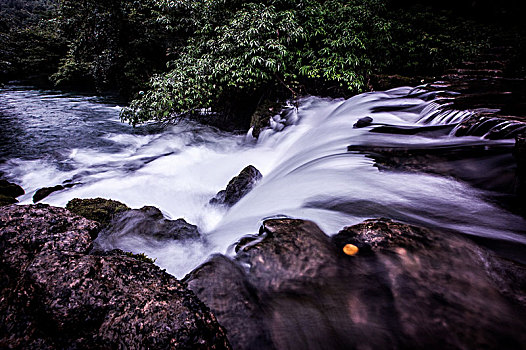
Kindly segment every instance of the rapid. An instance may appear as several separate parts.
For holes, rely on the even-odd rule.
[[[168,242],[161,246],[152,244],[143,237],[124,237],[112,247],[139,253],[145,253],[175,277],[182,277],[214,253],[232,253],[232,245],[244,235],[256,233],[263,219],[284,216],[312,220],[327,234],[333,235],[345,226],[356,224],[368,218],[384,217],[522,246],[526,243],[526,222],[502,207],[494,199],[514,185],[507,180],[514,171],[513,139],[490,140],[477,136],[456,137],[451,134],[458,122],[470,115],[470,111],[445,111],[436,103],[437,93],[409,87],[402,87],[383,92],[364,93],[345,100],[308,97],[301,100],[299,106],[273,118],[269,129],[264,129],[257,141],[249,134],[229,133],[189,121],[169,126],[145,125],[134,128],[119,121],[120,106],[102,98],[11,86],[0,90],[0,170],[6,178],[22,186],[27,193],[19,199],[21,204],[31,204],[33,193],[40,188],[69,183],[77,185],[47,197],[41,202],[62,207],[71,199],[101,197],[120,201],[135,209],[148,205],[158,207],[168,219],[182,218],[198,227],[205,240],[188,242]],[[462,149],[481,148],[495,151],[486,156],[455,160],[454,166],[471,172],[473,181],[463,181],[452,175],[392,169],[379,166],[375,156],[377,147],[396,149]],[[263,177],[256,187],[231,208],[210,205],[209,200],[249,163],[259,169]],[[409,133],[370,132],[379,126],[407,130],[422,128],[423,132]],[[373,123],[363,128],[352,127],[358,120],[367,116],[373,118]],[[443,127],[425,130],[430,125]]]

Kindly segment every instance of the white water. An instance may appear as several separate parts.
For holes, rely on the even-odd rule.
[[[3,114],[26,114],[18,127],[22,130],[39,130],[34,121],[43,117],[32,117],[27,108],[20,111],[20,105],[43,103],[62,109],[64,121],[53,123],[46,120],[55,120],[53,115],[47,116],[42,125],[59,130],[73,120],[85,129],[52,150],[46,149],[39,158],[7,156],[8,160],[0,165],[0,170],[24,187],[27,194],[20,198],[22,204],[29,204],[34,193],[39,188],[56,185],[68,180],[82,183],[73,188],[52,194],[41,202],[63,207],[70,199],[101,197],[119,200],[134,208],[150,205],[160,208],[170,219],[182,218],[197,226],[206,238],[206,243],[171,242],[159,248],[138,237],[123,238],[115,247],[136,252],[144,252],[177,277],[182,277],[214,252],[225,253],[243,235],[256,233],[263,218],[282,215],[313,220],[328,234],[334,234],[344,227],[369,218],[384,216],[409,222],[459,231],[465,234],[501,239],[526,244],[524,220],[507,212],[488,201],[484,192],[451,178],[425,174],[379,171],[372,160],[364,155],[347,151],[348,145],[400,145],[417,144],[431,147],[459,143],[459,138],[441,135],[430,137],[369,133],[370,127],[358,129],[352,127],[359,118],[369,115],[379,124],[410,126],[429,121],[432,112],[442,119],[432,123],[458,122],[460,114],[446,116],[437,112],[428,94],[411,94],[411,88],[399,88],[384,92],[362,94],[346,101],[306,98],[287,120],[272,122],[280,132],[265,129],[257,142],[246,135],[234,135],[191,123],[176,125],[162,132],[138,132],[118,123],[118,108],[85,98],[75,99],[25,91],[23,99],[17,97],[20,91],[2,91],[4,101],[0,108]],[[230,209],[211,206],[207,202],[249,163],[261,171],[263,179],[250,193]],[[481,138],[462,137],[462,144],[480,144]],[[379,107],[406,106],[401,110],[371,112]],[[85,113],[90,118],[89,110],[97,112],[97,117],[79,120],[79,112]],[[82,140],[84,134],[99,141],[90,143]],[[67,117],[73,102],[78,110]],[[489,144],[513,142],[484,140]],[[98,130],[97,134],[89,134],[89,130]]]

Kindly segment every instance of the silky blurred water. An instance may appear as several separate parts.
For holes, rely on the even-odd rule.
[[[407,87],[359,95],[345,101],[311,97],[301,100],[298,109],[291,109],[285,119],[277,115],[272,121],[273,129],[264,130],[257,141],[248,135],[231,134],[191,122],[165,127],[150,125],[134,128],[119,121],[120,107],[96,97],[72,95],[14,87],[0,89],[0,169],[7,178],[21,185],[27,194],[19,198],[22,204],[30,204],[35,190],[68,182],[80,183],[69,189],[51,194],[41,202],[64,207],[73,198],[103,197],[121,201],[134,208],[150,205],[160,208],[168,218],[182,218],[198,227],[205,238],[204,242],[167,242],[162,246],[150,244],[144,237],[125,237],[113,247],[140,253],[144,252],[177,277],[182,277],[214,252],[229,253],[229,247],[244,235],[257,232],[262,219],[279,215],[313,220],[328,234],[334,234],[344,227],[372,217],[388,217],[412,223],[454,230],[469,235],[494,238],[522,244],[526,243],[524,220],[502,209],[490,200],[487,192],[448,176],[396,171],[380,171],[372,158],[359,152],[349,152],[346,147],[385,145],[392,147],[415,145],[425,148],[474,145],[511,147],[514,140],[492,141],[474,137],[451,137],[447,133],[427,135],[401,135],[368,132],[376,125],[413,126],[428,124],[455,123],[468,116],[469,112],[444,113],[434,101],[434,94]],[[230,209],[208,205],[209,200],[249,163],[261,171],[264,179],[247,195]],[[353,129],[354,122],[366,116],[373,117],[374,126]]]

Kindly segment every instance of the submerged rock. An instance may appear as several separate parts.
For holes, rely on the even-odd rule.
[[[224,331],[210,312],[185,285],[153,264],[127,256],[122,251],[113,251],[99,255],[90,255],[92,240],[98,230],[98,223],[74,215],[65,209],[36,204],[31,206],[6,206],[0,213],[0,300],[0,348],[40,349],[109,348],[194,349],[220,349],[229,348]]]
[[[151,243],[161,243],[167,240],[176,240],[199,239],[201,236],[197,227],[188,223],[183,219],[171,220],[165,218],[160,210],[152,206],[146,206],[140,209],[133,209],[117,213],[101,233],[98,242],[104,247],[114,247],[116,242],[126,237],[130,237],[135,236],[145,238]]]
[[[394,349],[399,348],[426,349],[462,348],[521,348],[525,342],[526,286],[516,282],[526,278],[526,271],[523,266],[501,259],[470,241],[451,233],[445,234],[385,219],[371,220],[346,228],[331,239],[312,222],[288,219],[266,220],[257,239],[250,241],[245,239],[234,259],[216,256],[187,276],[188,285],[217,315],[219,322],[227,326],[231,343],[238,349],[271,348],[347,349],[352,348]],[[350,244],[359,249],[348,255],[343,249]],[[239,335],[245,335],[243,341],[236,340]]]
[[[251,191],[256,184],[261,180],[262,176],[258,169],[251,165],[249,165],[242,170],[236,177],[232,178],[225,189],[217,193],[215,197],[210,200],[210,204],[223,204],[229,206],[231,206],[238,202],[241,198]]]
[[[123,203],[114,200],[101,198],[97,198],[83,199],[75,198],[67,203],[66,208],[72,212],[88,219],[96,221],[102,224],[108,224],[115,214],[131,209]]]

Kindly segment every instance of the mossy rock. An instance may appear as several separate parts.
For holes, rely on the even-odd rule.
[[[144,253],[134,254],[136,253],[128,252],[124,252],[125,255],[129,257],[131,257],[139,261],[140,261],[153,264],[155,263],[156,259],[153,259],[149,257]]]
[[[94,221],[96,221],[104,225],[109,223],[115,214],[125,211],[130,210],[130,208],[121,202],[109,199],[99,198],[83,199],[75,198],[67,203],[66,208],[70,211],[78,215]]]

